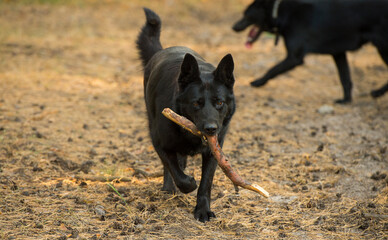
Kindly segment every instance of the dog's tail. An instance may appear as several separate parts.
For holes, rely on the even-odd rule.
[[[160,42],[161,21],[158,15],[154,12],[147,8],[143,8],[146,16],[146,23],[142,28],[138,36],[136,43],[143,66],[145,67],[154,54],[159,51],[163,49]]]

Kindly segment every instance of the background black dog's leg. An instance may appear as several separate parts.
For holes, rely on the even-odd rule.
[[[388,83],[387,83],[380,88],[372,91],[371,93],[372,97],[376,98],[381,96],[385,94],[388,90]]]
[[[202,154],[202,173],[201,180],[197,195],[197,204],[194,211],[194,218],[200,221],[203,222],[209,221],[210,218],[215,217],[215,215],[210,209],[211,190],[214,174],[217,166],[217,162],[210,151]]]
[[[348,64],[345,51],[341,53],[335,54],[332,55],[334,59],[339,75],[340,79],[343,89],[344,98],[334,101],[337,103],[342,104],[351,102],[352,98],[351,96],[352,84],[350,77],[349,65]]]
[[[251,86],[258,87],[259,87],[267,83],[268,80],[273,78],[278,75],[292,69],[297,66],[303,64],[303,55],[296,57],[298,56],[291,55],[289,54],[285,59],[270,69],[263,77],[251,82]]]
[[[385,84],[385,85],[378,89],[372,91],[371,93],[372,97],[376,98],[381,96],[388,91],[388,83]],[[380,48],[382,47],[378,48],[378,51],[383,60],[386,64],[388,67],[388,47],[386,48]]]
[[[163,163],[165,169],[167,168],[172,177],[174,181],[176,186],[178,187],[180,191],[184,193],[188,193],[194,191],[197,187],[196,183],[194,178],[185,174],[181,168],[178,157],[176,152],[173,152],[165,151],[159,147],[154,147]],[[168,181],[164,185],[166,184],[167,190],[171,190],[171,185]],[[169,181],[171,180],[167,174],[165,172],[164,177],[165,175],[165,180]]]

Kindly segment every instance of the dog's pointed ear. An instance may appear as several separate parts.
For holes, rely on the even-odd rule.
[[[179,89],[182,90],[186,88],[188,84],[189,84],[194,81],[198,80],[198,79],[200,75],[198,64],[194,56],[188,53],[186,53],[184,57],[183,61],[181,65],[181,70],[180,75],[178,79]]]
[[[226,54],[220,62],[217,68],[214,72],[215,80],[224,84],[229,88],[233,88],[233,87],[235,80],[233,75],[234,67],[234,63],[233,58],[231,54]]]

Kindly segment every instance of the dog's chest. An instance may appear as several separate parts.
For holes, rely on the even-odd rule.
[[[207,149],[207,145],[198,137],[194,136],[189,136],[188,137],[186,133],[183,133],[177,140],[174,147],[176,151],[183,155],[188,155],[192,156],[203,152]],[[185,131],[187,130],[183,130],[181,131]]]

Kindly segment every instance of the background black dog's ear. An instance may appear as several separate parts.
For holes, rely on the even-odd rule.
[[[233,58],[231,54],[227,54],[227,55],[223,57],[214,73],[215,77],[215,80],[221,82],[227,86],[229,88],[233,88],[233,87],[235,80],[233,75],[234,67],[234,63]]]
[[[178,82],[180,90],[181,90],[185,89],[187,85],[194,81],[198,80],[200,75],[198,64],[195,58],[195,57],[188,53],[186,53],[184,57],[183,61],[181,65],[181,70],[180,75],[178,79]]]

